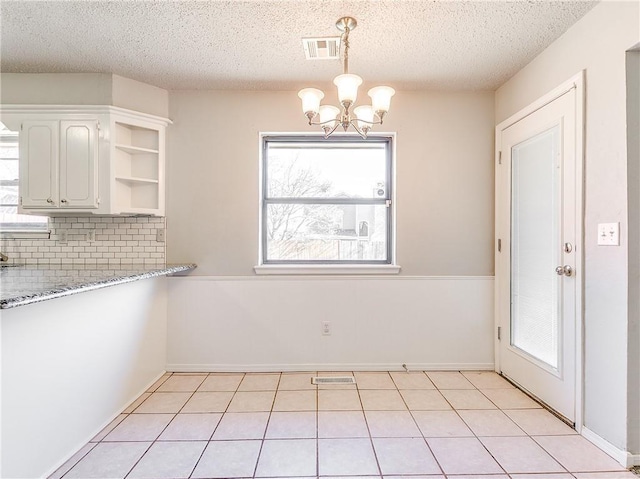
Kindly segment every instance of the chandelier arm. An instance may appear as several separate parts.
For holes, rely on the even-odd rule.
[[[354,121],[360,121],[358,122],[366,123],[371,125],[375,125],[382,124],[382,121],[378,120],[379,121],[369,121],[358,118],[355,118],[350,120],[350,121],[352,125]]]
[[[332,122],[338,122],[338,126],[340,123],[340,121],[336,119],[332,119],[322,122],[311,122],[309,123],[310,125],[319,126],[325,125]]]
[[[354,119],[351,119],[349,122],[349,123],[363,139],[366,139],[367,137],[367,132],[364,131],[359,128],[355,122],[358,120]]]
[[[329,131],[328,127],[325,131],[325,133],[324,138],[326,139],[332,134],[333,134],[340,125],[341,124],[337,122]]]

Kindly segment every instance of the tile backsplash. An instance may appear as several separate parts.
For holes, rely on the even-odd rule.
[[[49,222],[51,234],[49,239],[0,239],[0,251],[8,256],[10,262],[25,264],[77,264],[81,265],[144,264],[148,263],[165,264],[165,241],[157,241],[159,229],[164,237],[165,226],[165,218],[149,217],[50,217]]]

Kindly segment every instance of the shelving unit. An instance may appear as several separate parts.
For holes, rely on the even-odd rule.
[[[143,126],[122,121],[116,121],[113,125],[114,150],[113,155],[113,162],[115,186],[115,209],[124,214],[139,214],[162,215],[164,190],[162,182],[163,160],[161,153],[163,149],[163,132],[159,127],[151,126]]]

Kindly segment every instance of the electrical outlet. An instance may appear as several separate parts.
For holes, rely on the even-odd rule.
[[[619,223],[602,223],[598,225],[598,245],[615,246],[619,246]]]
[[[156,241],[159,242],[165,242],[165,229],[158,229],[156,235]]]
[[[95,242],[95,230],[89,230],[86,236],[86,241],[91,242]]]
[[[329,321],[322,321],[321,323],[322,331],[322,335],[329,336],[327,335],[331,335],[331,322]]]
[[[61,244],[67,244],[68,240],[68,232],[67,230],[63,230],[58,233],[58,243]]]

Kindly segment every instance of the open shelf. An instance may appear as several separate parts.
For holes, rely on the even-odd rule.
[[[148,215],[152,216],[157,214],[157,209],[155,208],[129,208],[125,209],[121,209],[120,214],[127,215]]]
[[[159,186],[158,182],[145,182],[121,180],[116,179],[117,211],[124,212],[140,211],[144,210],[149,214],[160,207],[159,196]]]
[[[138,154],[143,154],[147,153],[156,154],[160,152],[155,149],[145,148],[122,144],[116,144],[115,147],[121,150],[133,155]]]
[[[118,176],[114,178],[119,181],[135,184],[135,183],[150,184],[157,184],[160,182],[156,179],[143,178],[129,177],[122,177]]]

